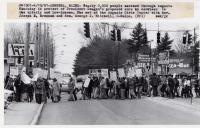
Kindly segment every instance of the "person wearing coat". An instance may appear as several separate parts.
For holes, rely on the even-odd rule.
[[[35,85],[35,98],[37,103],[40,104],[41,104],[43,100],[42,99],[43,93],[44,83],[42,79],[42,78],[39,77],[36,82]]]
[[[76,102],[77,98],[75,88],[75,80],[71,77],[69,82],[68,85],[69,93],[70,91],[69,101],[71,101],[75,100]]]
[[[16,91],[15,92],[16,95],[15,96],[16,102],[21,102],[22,90],[22,84],[23,84],[21,80],[21,76],[19,75],[18,75],[15,81],[14,86]]]
[[[52,101],[54,102],[58,102],[59,101],[60,93],[60,86],[56,78],[53,79],[52,90]]]
[[[153,74],[150,79],[150,83],[152,87],[153,91],[153,96],[155,96],[153,97],[158,96],[157,88],[160,82],[159,78],[157,77],[156,73],[153,73]]]

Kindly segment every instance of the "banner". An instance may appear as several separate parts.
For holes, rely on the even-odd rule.
[[[38,72],[32,79],[32,81],[37,81],[38,77]]]
[[[23,72],[21,74],[21,81],[22,81],[26,84],[30,84],[31,82],[31,78]]]
[[[39,74],[38,75],[38,77],[47,78],[48,71],[46,70],[44,70],[40,68],[33,68],[33,75]]]

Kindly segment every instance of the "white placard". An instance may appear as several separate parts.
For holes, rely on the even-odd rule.
[[[116,71],[110,71],[110,80],[112,81],[116,81],[117,79],[117,75]]]
[[[122,68],[118,69],[119,78],[120,77],[125,77],[125,72],[123,68]]]
[[[10,66],[10,77],[15,78],[17,78],[15,77],[19,74],[18,70],[18,67],[14,66]]]

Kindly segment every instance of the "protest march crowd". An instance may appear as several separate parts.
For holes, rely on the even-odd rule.
[[[141,98],[141,96],[147,96],[149,97],[154,96],[159,96],[171,98],[180,97],[184,98],[195,97],[200,97],[200,79],[197,79],[197,77],[187,76],[174,76],[170,75],[160,76],[156,75],[156,73],[151,74],[153,75],[147,76],[144,75],[140,77],[135,76],[131,78],[125,77],[119,78],[115,81],[112,80],[112,81],[108,78],[91,76],[86,79],[83,85],[82,94],[82,99],[107,99],[109,98],[114,99],[130,99]]]
[[[25,102],[23,101],[32,102],[35,94],[35,101],[39,104],[41,104],[43,102],[47,103],[47,99],[50,99],[51,97],[52,102],[59,102],[60,100],[60,89],[61,85],[58,82],[56,78],[50,79],[48,80],[39,76],[36,80],[30,79],[30,82],[26,83],[28,82],[22,78],[24,76],[20,74],[15,78],[11,78],[8,73],[5,80],[5,88],[14,92],[14,95],[12,100],[14,100],[17,102]],[[32,78],[32,76],[33,75],[29,74],[29,77]]]
[[[86,79],[82,81],[82,86],[79,90],[76,86],[76,78],[71,77],[68,83],[68,87],[67,91],[69,95],[68,101],[74,101],[78,100],[77,93],[81,94],[80,100],[93,99],[135,99],[139,99],[143,96],[153,97],[158,96],[170,98],[180,97],[185,98],[196,97],[200,97],[200,80],[195,76],[186,76],[170,75],[166,75],[160,76],[153,73],[152,75],[148,76],[143,75],[139,77],[136,76],[132,77],[127,77],[117,78],[117,80],[113,80],[100,76],[95,76],[89,75]],[[13,79],[7,74],[5,81],[6,88],[14,91],[14,100],[17,102],[25,101],[32,102],[35,94],[35,99],[38,104],[41,104],[41,102],[47,102],[47,99],[51,99],[53,103],[54,102],[59,102],[61,99],[61,89],[62,85],[58,82],[56,78],[48,80],[44,78],[38,77],[36,81],[32,81],[28,84],[25,84],[19,74],[14,80],[13,84],[8,85],[8,81]]]

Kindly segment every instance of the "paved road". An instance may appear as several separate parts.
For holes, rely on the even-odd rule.
[[[160,104],[144,98],[140,100],[80,100],[76,102],[71,102],[67,101],[67,94],[63,94],[61,103],[51,103],[50,101],[46,104],[44,108],[40,119],[39,124],[44,125],[67,125],[94,124],[136,124],[134,125],[141,124],[196,124],[200,124],[200,114],[191,113],[190,111],[186,111],[178,108],[175,108]]]

